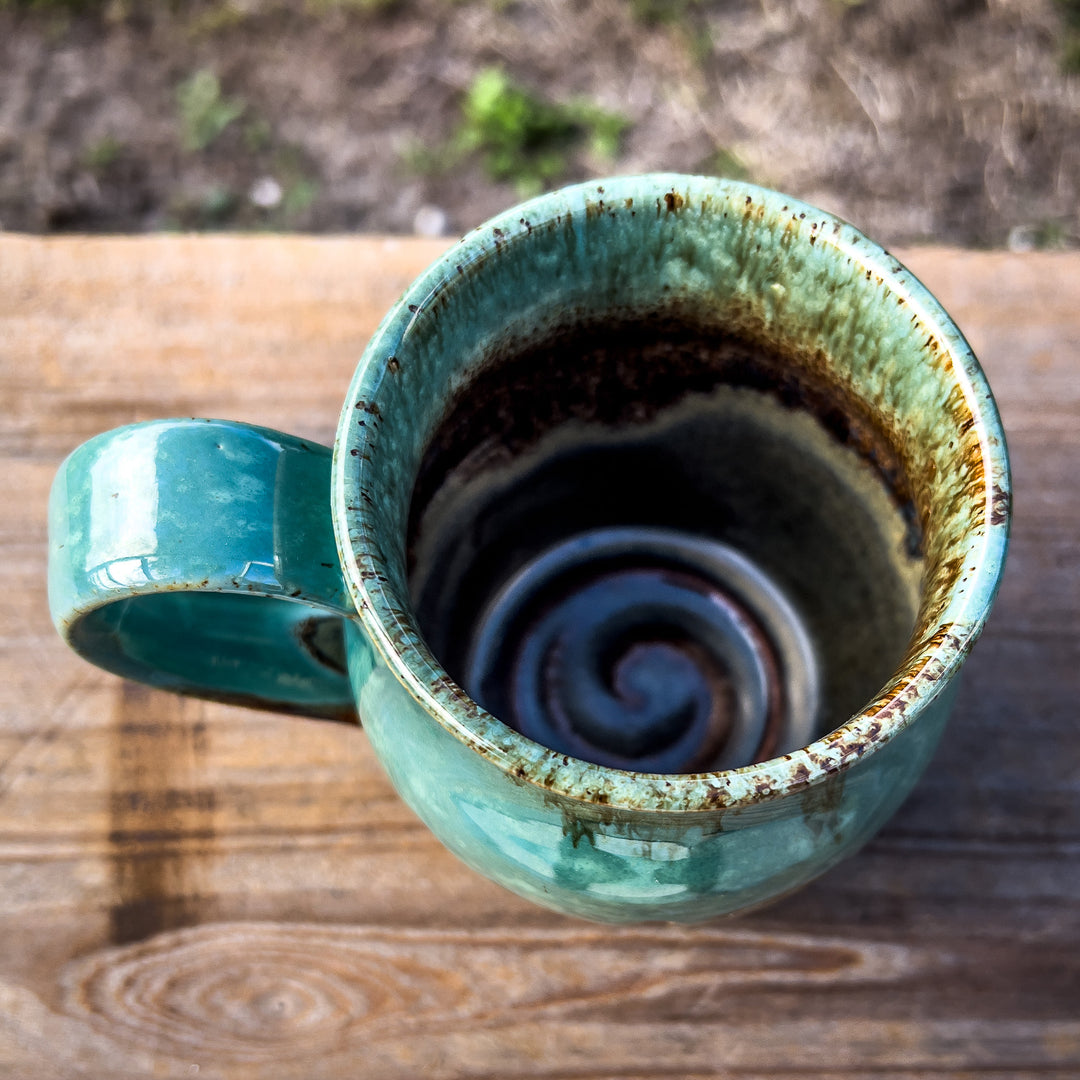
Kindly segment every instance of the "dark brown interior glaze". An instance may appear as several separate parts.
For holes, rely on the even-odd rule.
[[[473,629],[490,598],[513,574],[555,543],[591,529],[632,525],[673,529],[720,541],[743,553],[777,584],[797,611],[820,659],[823,692],[818,736],[842,723],[872,698],[903,656],[914,626],[922,571],[923,533],[898,447],[860,404],[834,385],[809,377],[804,366],[696,320],[692,312],[671,311],[661,316],[571,326],[522,346],[508,344],[486,356],[450,405],[429,444],[417,477],[410,510],[408,561],[413,604],[428,645],[452,677],[461,683]]]

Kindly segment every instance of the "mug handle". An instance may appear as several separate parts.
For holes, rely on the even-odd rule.
[[[52,618],[62,637],[84,658],[116,674],[181,693],[255,707],[357,722],[345,661],[344,623],[356,613],[341,574],[331,517],[331,451],[327,447],[261,427],[220,420],[178,419],[145,422],[107,432],[78,447],[62,464],[51,490],[49,512],[49,599]]]

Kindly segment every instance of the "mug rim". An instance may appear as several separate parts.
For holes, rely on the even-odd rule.
[[[842,219],[784,194],[741,181],[670,173],[652,173],[590,181],[545,194],[503,212],[470,232],[423,272],[389,311],[368,344],[354,374],[342,412],[334,448],[332,500],[334,525],[342,569],[362,628],[392,674],[435,722],[521,783],[537,785],[550,794],[614,810],[684,813],[754,805],[821,783],[892,740],[942,691],[981,633],[1001,581],[1010,527],[1011,487],[1008,457],[1000,416],[985,376],[964,336],[928,289],[897,259]],[[370,406],[383,380],[392,377],[392,364],[411,325],[463,272],[506,245],[528,241],[529,233],[569,214],[587,214],[601,200],[681,198],[688,189],[703,190],[722,205],[757,208],[769,221],[800,214],[821,223],[815,242],[865,269],[867,280],[890,289],[951,361],[951,375],[972,415],[983,464],[982,521],[965,534],[965,570],[946,588],[947,604],[933,622],[938,629],[922,652],[905,656],[891,674],[881,694],[844,723],[793,752],[731,770],[680,774],[658,774],[610,768],[564,755],[535,743],[478,706],[429,653],[411,611],[398,605],[385,584],[387,565],[375,535],[372,507],[348,494],[363,490],[376,426],[356,424],[356,409]],[[922,627],[917,623],[912,648]]]

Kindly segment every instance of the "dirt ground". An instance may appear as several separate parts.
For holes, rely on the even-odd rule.
[[[1069,74],[1066,0],[411,0],[172,0],[0,1],[0,228],[38,232],[199,228],[459,233],[514,202],[528,184],[491,178],[480,150],[460,151],[462,105],[479,71],[495,68],[545,101],[591,103],[628,123],[614,153],[601,154],[584,139],[555,164],[549,186],[583,177],[659,169],[736,173],[842,214],[885,243],[937,240],[960,245],[1071,246],[1080,241],[1080,74]]]

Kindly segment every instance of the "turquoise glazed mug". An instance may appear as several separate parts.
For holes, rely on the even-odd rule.
[[[532,200],[475,230],[425,272],[386,317],[363,354],[344,405],[333,451],[277,432],[214,419],[149,422],[105,433],[74,451],[56,477],[50,506],[50,604],[59,633],[83,656],[113,672],[177,691],[322,717],[359,718],[397,790],[447,847],[480,872],[542,905],[600,921],[696,920],[753,907],[798,887],[866,842],[903,800],[928,762],[945,722],[963,661],[983,627],[1001,576],[1009,527],[1010,485],[1004,436],[987,382],[964,338],[932,296],[898,261],[845,223],[796,200],[746,184],[700,177],[654,175],[583,184]]]

